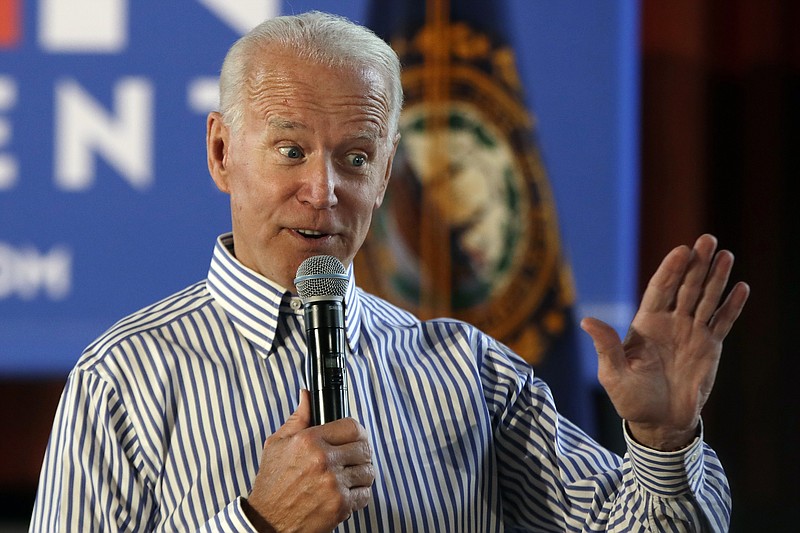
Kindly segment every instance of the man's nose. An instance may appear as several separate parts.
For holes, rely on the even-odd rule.
[[[306,175],[302,186],[298,192],[298,199],[302,202],[307,204],[317,209],[326,209],[335,206],[338,202],[336,194],[336,186],[338,182],[338,176],[333,162],[326,158],[320,158],[307,166],[308,173]]]

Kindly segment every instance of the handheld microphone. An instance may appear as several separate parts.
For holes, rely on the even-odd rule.
[[[349,281],[345,268],[336,257],[321,254],[304,260],[299,267],[294,282],[303,303],[308,357],[306,368],[306,378],[310,388],[311,397],[312,425],[319,425],[349,416],[348,390],[346,368],[346,339],[344,321],[344,299]]]

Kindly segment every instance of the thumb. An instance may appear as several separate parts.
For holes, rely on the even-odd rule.
[[[596,318],[587,317],[582,320],[580,324],[581,328],[592,338],[595,349],[598,355],[599,371],[610,370],[616,371],[624,366],[625,360],[625,356],[620,338],[616,331],[610,325]]]
[[[290,437],[309,427],[310,426],[311,414],[309,391],[305,389],[301,389],[298,407],[275,434],[281,438],[285,438]]]

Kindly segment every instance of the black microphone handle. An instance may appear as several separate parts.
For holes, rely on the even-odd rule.
[[[307,377],[311,395],[312,425],[319,425],[349,416],[349,409],[346,367],[346,341],[343,304],[340,297],[318,297],[304,304],[306,334],[309,360]]]

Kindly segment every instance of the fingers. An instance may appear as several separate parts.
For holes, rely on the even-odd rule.
[[[691,252],[684,277],[678,288],[675,307],[677,312],[690,316],[695,312],[700,298],[703,293],[705,284],[717,245],[716,237],[706,234],[698,238]]]
[[[368,463],[346,467],[343,471],[343,476],[345,479],[345,485],[352,491],[361,488],[370,488],[374,481],[375,477],[375,471],[372,463]]]
[[[366,430],[354,419],[344,419],[319,426],[310,426],[310,405],[308,391],[302,391],[299,405],[283,426],[266,440],[259,469],[249,499],[254,511],[278,530],[330,531],[353,512],[364,508],[370,501],[375,472],[372,462],[372,454]]]
[[[723,250],[718,253],[715,257],[700,300],[695,311],[695,318],[699,323],[707,324],[717,309],[723,293],[728,282],[733,263],[733,256],[730,252]]]
[[[300,394],[299,405],[295,411],[289,418],[269,439],[280,439],[292,437],[301,431],[309,427],[311,419],[309,390],[301,389]]]
[[[346,428],[357,428],[353,435],[358,439],[335,445],[328,442],[327,467],[330,471],[335,472],[341,484],[352,492],[355,490],[354,499],[360,502],[358,488],[370,488],[376,476],[372,462],[372,451],[363,428],[352,419],[343,419],[335,422]],[[345,424],[346,420],[351,420],[353,424]]]
[[[624,351],[619,336],[613,328],[607,324],[595,318],[584,318],[581,322],[581,328],[592,337],[595,349],[598,355],[598,372],[601,382],[605,382],[607,378],[619,373],[625,368],[626,364]]]
[[[358,440],[337,445],[327,444],[327,461],[322,471],[317,474],[323,477],[329,477],[340,497],[338,505],[338,522],[345,520],[353,513],[366,507],[370,501],[372,493],[371,488],[375,478],[375,471],[372,462],[372,452],[368,442],[363,427],[352,419],[343,419],[319,427],[320,429],[333,424],[343,427],[343,433],[350,433],[358,437]]]
[[[328,510],[336,517],[335,522],[339,523],[347,519],[351,514],[364,508],[368,505],[372,495],[372,485],[375,478],[374,469],[372,463],[345,467],[335,470],[330,470],[318,475],[322,481],[320,490],[316,491],[317,496],[325,495],[323,505],[329,506]]]
[[[369,503],[372,496],[372,489],[369,487],[359,487],[351,490],[351,512],[355,512],[365,508]]]
[[[734,287],[724,302],[710,320],[709,327],[714,335],[720,340],[725,338],[729,332],[733,324],[739,316],[749,296],[750,288],[746,283],[738,282]]]
[[[681,246],[672,250],[662,261],[660,265],[650,280],[643,295],[640,310],[648,312],[657,312],[673,309],[677,288],[682,280],[691,257],[691,252],[687,246]]]
[[[697,241],[688,265],[686,274],[677,294],[675,312],[693,317],[696,323],[707,325],[714,336],[720,341],[725,338],[744,307],[749,294],[749,287],[743,283],[737,284],[722,304],[720,302],[730,277],[734,261],[733,253],[723,250],[716,253],[716,239],[709,235],[703,235]]]
[[[590,317],[582,319],[580,325],[583,330],[592,337],[596,350],[601,354],[608,354],[621,344],[619,336],[613,328],[601,320]]]
[[[367,441],[367,434],[365,429],[354,418],[344,418],[318,426],[319,435],[329,444],[336,446],[357,441]]]
[[[339,522],[346,520],[354,512],[366,508],[372,496],[372,487],[375,477],[375,473],[373,465],[369,463],[343,467],[331,479],[336,487],[335,491],[340,497],[337,505]]]
[[[673,249],[664,259],[646,288],[640,310],[648,312],[673,311],[688,316],[692,316],[699,322],[707,324],[718,311],[723,292],[728,282],[733,263],[733,255],[727,250],[716,252],[717,240],[714,236],[706,234],[699,237],[690,251],[685,245]],[[739,294],[729,311],[735,311],[738,303],[744,304]],[[725,313],[726,318],[731,313]],[[729,325],[735,321],[735,316]]]
[[[371,464],[372,456],[372,452],[369,444],[367,440],[360,440],[336,446],[331,448],[331,460],[337,464],[344,466],[349,466],[367,464]]]

